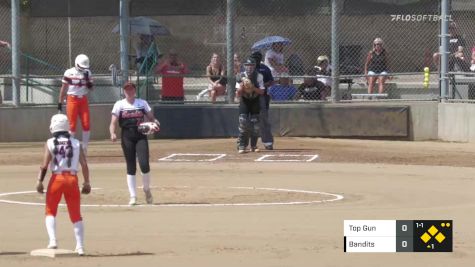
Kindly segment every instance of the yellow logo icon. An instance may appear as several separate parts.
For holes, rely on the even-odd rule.
[[[442,234],[442,232],[439,232],[439,229],[433,225],[425,232],[420,237],[420,238],[424,243],[428,243],[431,239],[433,237],[440,243],[441,243],[446,239],[445,235]],[[446,227],[448,228],[450,227],[450,223],[442,223],[441,226],[442,228]]]

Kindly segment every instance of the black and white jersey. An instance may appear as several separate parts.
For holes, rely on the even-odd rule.
[[[115,103],[111,113],[119,118],[119,126],[123,128],[127,128],[136,127],[144,121],[145,114],[151,111],[149,104],[144,100],[136,98],[133,104],[131,104],[125,99],[120,100]]]

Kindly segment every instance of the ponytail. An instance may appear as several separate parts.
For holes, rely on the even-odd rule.
[[[56,147],[60,144],[59,143],[57,139],[58,137],[59,136],[54,134],[54,138],[53,143],[54,143],[53,154],[53,162],[54,166],[58,166],[58,162],[56,157],[58,153],[58,148]]]
[[[72,159],[73,155],[73,150],[72,145],[69,134],[67,137],[68,139],[65,153],[66,151],[67,163],[69,169],[71,166]]]

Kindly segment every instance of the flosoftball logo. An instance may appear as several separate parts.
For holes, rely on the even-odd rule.
[[[441,16],[443,15],[424,15],[418,14],[420,15],[413,14],[409,14],[403,15],[400,14],[396,15],[390,15],[391,17],[391,21],[400,22],[437,22],[442,20],[447,21],[453,21],[451,15]]]

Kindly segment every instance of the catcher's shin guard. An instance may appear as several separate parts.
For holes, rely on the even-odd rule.
[[[250,133],[250,137],[251,141],[250,142],[251,147],[257,147],[257,143],[259,134],[259,114],[254,114],[256,115],[251,115],[250,120],[250,129],[249,127]]]
[[[257,147],[258,137],[259,136],[251,136],[250,141],[251,148],[255,148]]]
[[[243,149],[247,147],[248,146],[249,138],[249,125],[248,116],[245,114],[240,114],[239,117],[239,130],[238,145],[238,149]]]
[[[248,130],[248,116],[245,114],[240,114],[239,117],[239,133],[246,133]]]
[[[253,136],[258,137],[260,132],[259,118],[259,114],[255,114],[250,116],[250,126],[251,136]]]

